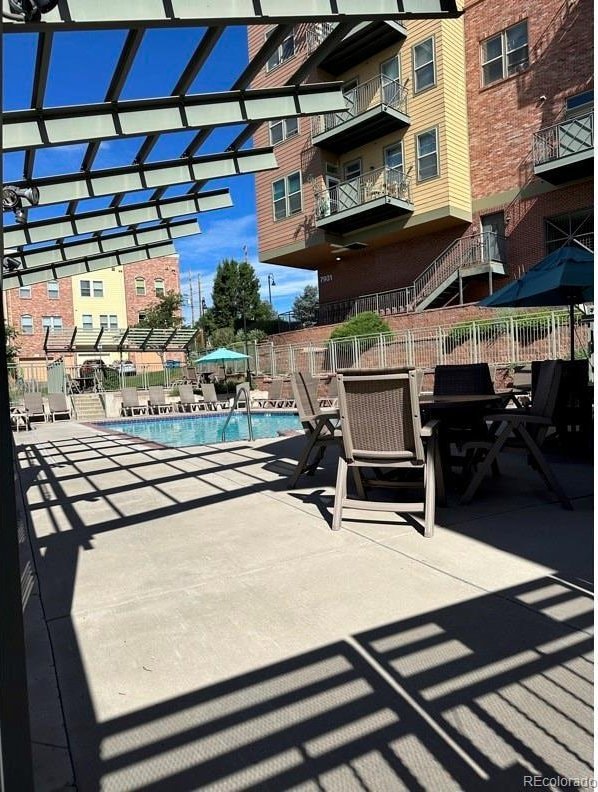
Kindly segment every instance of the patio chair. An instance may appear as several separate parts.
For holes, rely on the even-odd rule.
[[[193,389],[193,385],[189,384],[181,384],[179,387],[179,395],[178,410],[181,412],[192,412],[197,411],[203,407],[203,403],[196,400],[196,396]]]
[[[435,366],[433,394],[437,396],[474,395],[481,395],[494,393],[494,386],[489,366],[486,362],[477,364],[449,365],[439,365]]]
[[[182,369],[184,384],[189,384],[193,386],[199,385],[199,380],[196,368],[189,366],[183,366]]]
[[[327,386],[327,396],[319,398],[320,407],[336,407],[338,404],[338,391],[336,374],[333,374],[328,381]]]
[[[250,393],[250,387],[247,381],[236,384],[236,392],[235,399],[239,399],[236,402],[237,407],[246,408],[246,394],[249,395]]]
[[[436,488],[436,421],[431,421],[422,427],[419,406],[419,392],[422,377],[413,369],[376,369],[338,372],[338,385],[340,420],[344,453],[339,459],[332,526],[333,531],[341,528],[343,508],[423,514],[424,536],[431,537],[434,532]],[[375,502],[364,499],[363,490],[373,487],[413,489],[419,484],[413,480],[413,472],[420,474],[424,495],[422,502]],[[376,471],[373,478],[362,477],[362,493],[357,486],[359,499],[347,497],[347,477],[349,468],[359,472],[367,467]],[[381,469],[390,469],[395,477],[380,476]]]
[[[164,389],[162,386],[150,386],[148,389],[149,394],[148,407],[148,411],[152,414],[163,414],[168,412],[172,412],[172,405],[166,401]]]
[[[572,505],[558,481],[540,449],[550,428],[554,426],[554,412],[562,371],[561,360],[543,361],[539,371],[537,385],[531,405],[527,408],[511,409],[486,415],[486,420],[491,422],[492,440],[487,442],[467,443],[464,448],[482,449],[486,452],[461,499],[461,503],[469,503],[492,465],[508,441],[514,437],[521,441],[521,447],[526,451],[533,462],[532,466],[537,470],[547,486],[557,495],[563,508],[571,510]]]
[[[216,394],[215,385],[211,383],[202,383],[201,390],[204,400],[205,408],[212,411],[221,410],[228,408],[229,404],[227,400],[220,400]]]
[[[285,383],[281,377],[277,379],[273,379],[268,385],[268,397],[262,400],[261,406],[268,408],[289,408],[295,406],[294,400],[284,397],[283,392]]]
[[[333,444],[340,444],[341,440],[336,411],[323,411],[319,406],[317,395],[318,380],[309,374],[301,373],[292,373],[291,378],[291,385],[300,421],[307,437],[307,441],[288,484],[288,488],[294,487],[302,474],[313,475],[320,463],[328,447]],[[310,456],[313,450],[317,451],[314,458],[310,463]]]
[[[147,413],[147,405],[140,404],[139,399],[139,393],[137,389],[132,387],[122,388],[122,401],[121,414],[124,416],[132,416]]]
[[[43,421],[46,421],[48,417],[43,401],[42,394],[39,392],[31,392],[29,393],[24,393],[23,397],[25,409],[30,420],[34,418],[42,418]]]
[[[54,422],[57,416],[64,415],[69,419],[72,417],[72,409],[64,393],[48,393],[48,401],[51,420]]]

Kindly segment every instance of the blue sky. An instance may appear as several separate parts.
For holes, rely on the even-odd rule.
[[[268,299],[267,275],[273,274],[276,284],[272,289],[273,305],[278,312],[289,310],[295,297],[308,284],[317,284],[316,273],[260,263],[258,256],[253,176],[238,176],[230,179],[210,181],[204,189],[229,187],[234,207],[199,215],[200,235],[174,241],[180,260],[182,291],[188,294],[188,276],[190,272],[197,304],[197,276],[201,277],[202,293],[209,306],[214,275],[218,262],[224,258],[243,259],[246,245],[248,258],[260,280],[263,298]],[[114,30],[97,32],[55,33],[45,100],[45,106],[83,104],[103,101],[126,31]],[[147,30],[132,69],[120,97],[126,99],[169,95],[205,29]],[[30,107],[37,38],[34,34],[4,35],[3,106],[6,111]],[[229,90],[247,62],[247,44],[245,27],[229,27],[190,88],[191,93]],[[36,154],[34,177],[78,171],[86,146],[72,145],[49,148]],[[93,168],[112,167],[130,164],[142,142],[142,137],[102,142]],[[179,157],[195,131],[165,134],[148,157],[149,162]],[[224,151],[242,127],[231,126],[214,130],[197,154]],[[24,154],[19,152],[4,156],[4,183],[22,178]],[[66,205],[32,208],[29,214],[31,220],[61,215]],[[80,201],[79,210],[84,211],[109,206],[109,197]],[[149,191],[127,194],[123,204],[149,199]],[[189,184],[168,188],[166,196],[180,195],[187,191]]]

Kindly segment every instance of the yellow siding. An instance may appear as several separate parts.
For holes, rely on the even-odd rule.
[[[77,327],[82,327],[82,316],[88,314],[92,315],[94,328],[100,328],[100,315],[117,315],[119,329],[127,326],[125,292],[123,272],[121,267],[117,267],[72,277],[71,281],[72,285],[74,322]],[[82,297],[80,286],[81,280],[98,281],[103,281],[104,297]]]

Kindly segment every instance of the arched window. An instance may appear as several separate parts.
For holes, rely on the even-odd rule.
[[[164,280],[161,278],[156,278],[154,281],[154,288],[156,297],[161,297],[165,295],[165,291]]]
[[[135,291],[137,296],[146,296],[146,290],[145,279],[142,277],[135,277]]]

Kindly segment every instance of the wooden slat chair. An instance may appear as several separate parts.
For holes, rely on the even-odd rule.
[[[307,436],[307,440],[294,472],[288,483],[289,488],[294,487],[302,473],[313,475],[320,463],[328,447],[333,444],[341,444],[341,435],[335,413],[331,411],[322,411],[319,405],[317,396],[318,380],[309,374],[301,373],[292,373],[291,378],[291,385],[300,421]],[[316,451],[314,459],[310,462],[311,452]]]
[[[131,416],[143,414],[146,414],[148,409],[147,405],[139,403],[139,393],[137,389],[132,387],[124,387],[122,390],[122,401],[121,414],[124,416]]]
[[[344,455],[339,459],[332,526],[333,530],[340,530],[343,508],[423,514],[424,536],[431,537],[434,531],[436,490],[436,474],[435,470],[437,421],[431,421],[422,427],[419,406],[419,393],[421,377],[415,369],[376,369],[371,372],[346,370],[338,373],[339,410]],[[369,468],[376,472],[373,478],[362,478],[363,488],[389,488],[412,489],[418,485],[412,474],[417,473],[424,492],[423,500],[414,502],[377,502],[364,499],[358,488],[359,499],[347,497],[347,477],[349,468],[359,471]],[[378,475],[382,469],[391,469],[394,478]]]
[[[562,371],[561,360],[543,361],[539,371],[538,380],[531,406],[524,408],[507,410],[486,415],[486,420],[490,422],[494,440],[483,443],[477,442],[465,444],[464,448],[482,449],[486,452],[461,499],[462,504],[470,502],[494,462],[508,441],[514,437],[521,441],[521,446],[533,461],[533,465],[549,488],[557,495],[564,509],[572,510],[572,505],[550,467],[541,450],[542,445],[549,429],[554,426],[554,412]]]
[[[29,419],[37,418],[41,417],[43,421],[46,421],[48,417],[43,401],[42,394],[38,392],[31,392],[29,393],[24,393],[23,397],[25,409]]]
[[[216,393],[214,384],[208,383],[203,383],[201,386],[201,390],[204,400],[205,408],[212,411],[221,410],[228,408],[228,401],[219,399]]]
[[[54,422],[57,416],[66,416],[69,420],[72,415],[72,410],[70,404],[67,400],[67,397],[62,393],[48,393],[48,401],[51,420]]]
[[[164,389],[162,386],[150,386],[148,390],[149,394],[148,407],[149,412],[153,414],[162,414],[172,412],[172,405],[166,401]]]

